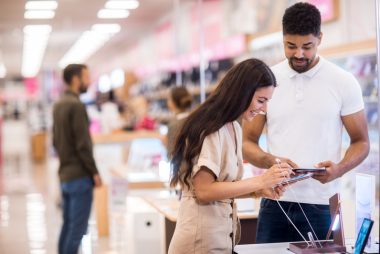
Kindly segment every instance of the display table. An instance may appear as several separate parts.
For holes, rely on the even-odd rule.
[[[159,133],[155,131],[152,131],[141,130],[137,131],[121,131],[108,134],[96,134],[92,135],[92,140],[95,145],[98,144],[121,143],[123,143],[132,141],[136,139],[153,138],[162,139],[163,136]]]
[[[153,197],[144,197],[143,199],[152,206],[165,216],[165,225],[166,247],[167,251],[174,232],[175,227],[180,203],[176,196],[172,196],[170,197],[161,198]],[[244,212],[238,211],[238,216],[241,222],[241,237],[240,244],[250,244],[255,243],[256,233],[257,218],[258,214],[258,210]],[[258,207],[259,200],[256,200],[256,207]]]
[[[290,244],[286,242],[284,243],[280,243],[260,244],[256,244],[240,245],[236,246],[234,251],[239,254],[250,254],[254,253],[265,254],[285,254],[294,253],[288,250],[289,245]],[[347,249],[347,250],[351,251],[354,241],[353,239],[346,239]]]

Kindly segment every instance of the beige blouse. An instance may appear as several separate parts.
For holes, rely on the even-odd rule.
[[[169,254],[214,254],[232,253],[233,248],[240,238],[240,226],[236,214],[236,208],[233,200],[229,199],[213,202],[206,204],[199,204],[195,196],[193,186],[190,191],[183,191],[176,227],[169,249]],[[215,174],[218,182],[229,182],[241,180],[243,172],[242,147],[242,131],[240,125],[235,121],[233,124],[236,136],[236,147],[234,141],[228,130],[227,125],[206,137],[203,143],[201,151],[196,163],[193,167],[192,177],[200,170],[201,166],[205,166]]]

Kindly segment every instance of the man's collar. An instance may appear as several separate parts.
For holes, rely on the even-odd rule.
[[[74,92],[69,89],[66,89],[65,92],[65,94],[75,96],[77,98],[79,98],[79,95],[78,94]]]

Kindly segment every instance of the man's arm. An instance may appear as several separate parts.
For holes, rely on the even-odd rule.
[[[283,162],[288,163],[291,167],[296,168],[297,164],[290,160],[286,158],[278,157],[262,150],[259,145],[259,140],[264,128],[266,121],[266,116],[262,115],[256,115],[251,122],[243,121],[243,155],[244,159],[248,161],[252,164],[260,168],[269,168],[276,163],[276,158],[278,158]]]
[[[347,150],[343,158],[340,162],[336,164],[330,161],[320,162],[316,167],[326,167],[327,171],[327,175],[313,177],[323,183],[329,182],[337,178],[342,176],[349,171],[361,163],[367,156],[369,152],[369,142],[367,122],[364,110],[362,110],[356,113],[341,117],[343,124],[349,135],[350,139],[350,145]]]

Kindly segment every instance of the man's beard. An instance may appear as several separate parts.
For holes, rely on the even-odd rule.
[[[81,94],[86,93],[88,88],[87,89],[87,85],[86,87],[82,81],[81,84],[79,88],[79,93]]]
[[[313,60],[312,59],[302,58],[291,57],[289,60],[289,63],[292,69],[299,73],[302,73],[308,71],[310,66],[311,65]],[[303,65],[298,65],[297,66],[296,61],[302,61],[303,63]]]

